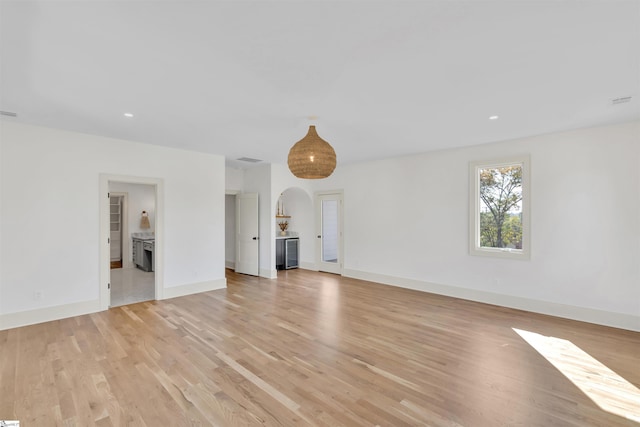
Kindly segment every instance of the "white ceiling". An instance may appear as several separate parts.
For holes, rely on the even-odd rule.
[[[264,1],[14,1],[1,1],[1,110],[18,113],[16,121],[224,155],[231,166],[241,164],[232,160],[244,156],[285,164],[290,146],[305,135],[309,123],[317,124],[318,133],[335,147],[340,164],[477,144],[640,118],[640,1],[378,1]],[[612,106],[611,99],[633,95],[630,103]]]

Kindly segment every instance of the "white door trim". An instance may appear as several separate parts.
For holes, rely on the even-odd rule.
[[[108,199],[109,182],[121,182],[135,184],[145,184],[155,186],[156,205],[155,220],[155,245],[154,249],[155,263],[155,300],[163,299],[164,277],[164,181],[160,178],[105,174],[99,174],[99,212],[100,216],[99,227],[99,310],[108,310],[110,303],[110,291],[108,287],[110,278],[110,253],[108,241],[110,234],[109,197]]]

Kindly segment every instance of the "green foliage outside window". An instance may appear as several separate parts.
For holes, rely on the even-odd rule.
[[[511,165],[503,167],[487,169],[480,169],[480,198],[481,202],[480,215],[480,246],[485,247],[522,249],[522,165]]]

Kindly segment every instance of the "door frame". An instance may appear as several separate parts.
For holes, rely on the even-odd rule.
[[[327,272],[342,275],[344,270],[344,190],[331,190],[329,191],[323,191],[315,192],[314,196],[316,204],[316,266],[318,271]],[[322,262],[322,239],[319,237],[322,233],[322,198],[325,196],[335,196],[338,201],[338,220],[339,224],[338,231],[338,257],[337,264]]]
[[[155,215],[155,244],[154,248],[155,264],[155,300],[163,300],[164,258],[164,180],[159,178],[119,175],[100,173],[99,178],[99,190],[98,194],[99,206],[99,310],[107,310],[110,305],[110,250],[109,246],[110,230],[109,182],[115,182],[150,185],[155,187],[156,210]]]

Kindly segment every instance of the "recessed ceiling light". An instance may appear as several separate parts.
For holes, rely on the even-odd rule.
[[[131,113],[124,113],[125,118],[126,117],[131,118],[133,117],[133,114]]]
[[[489,120],[496,120],[500,117],[496,115],[493,115],[489,117]]]

